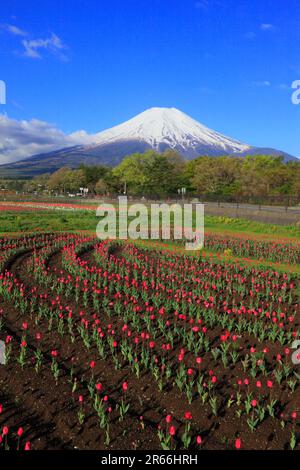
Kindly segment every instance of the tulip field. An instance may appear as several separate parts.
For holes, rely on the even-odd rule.
[[[164,246],[116,241],[101,241],[88,234],[62,233],[56,232],[15,236],[5,235],[0,238],[0,339],[5,345],[4,361],[0,366],[0,450],[77,449],[139,449],[188,450],[225,449],[296,449],[300,447],[300,367],[291,360],[295,352],[291,345],[300,337],[299,321],[300,283],[298,274],[265,266],[190,254]],[[227,250],[236,255],[297,265],[300,261],[300,244],[248,240],[210,235],[206,241],[206,249],[223,254]]]

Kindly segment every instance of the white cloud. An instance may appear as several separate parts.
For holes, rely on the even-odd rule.
[[[262,23],[260,26],[261,30],[265,31],[269,31],[274,29],[274,25],[269,23]]]
[[[27,36],[28,33],[25,31],[14,25],[8,24],[4,25],[3,24],[3,29],[4,29],[8,32],[14,35],[19,36],[23,36],[23,37]]]
[[[195,7],[198,8],[204,8],[208,7],[210,2],[208,1],[210,0],[199,0],[195,2]]]
[[[43,53],[47,52],[58,57],[58,58],[66,62],[67,58],[66,53],[65,53],[68,48],[59,36],[53,33],[49,37],[43,38],[32,38],[32,35],[15,25],[11,24],[0,24],[0,29],[6,32],[19,38],[22,48],[23,48],[22,55],[34,59],[39,59],[43,57]]]
[[[291,87],[289,85],[281,83],[282,84],[280,84],[276,87],[281,90],[290,90]]]
[[[32,155],[51,151],[66,147],[84,144],[90,144],[95,141],[94,136],[89,134],[85,131],[78,131],[68,135],[64,134],[59,128],[49,123],[35,119],[28,121],[24,120],[20,121],[10,118],[5,115],[0,115],[0,164],[21,160]]]
[[[267,80],[263,80],[265,81],[253,81],[252,84],[253,86],[262,87],[269,87],[271,86],[271,82]]]
[[[271,31],[275,29],[275,27],[273,24],[269,23],[263,23],[259,25],[259,29],[262,31]],[[244,35],[245,38],[251,40],[251,39],[255,39],[257,36],[257,32],[253,31],[248,31],[250,32],[246,32]]]
[[[221,3],[220,0],[196,0],[194,4],[195,8],[205,10],[207,10],[209,7],[220,6]]]
[[[251,82],[251,86],[256,87],[266,88],[270,88],[270,87],[275,90],[289,90],[291,89],[290,85],[288,85],[284,83],[273,83],[267,80],[263,80],[265,81],[255,81]]]
[[[50,37],[45,39],[34,39],[30,40],[24,39],[22,40],[22,44],[24,48],[24,55],[31,58],[42,58],[42,51],[47,51],[53,54],[58,56],[62,59],[66,59],[66,57],[62,51],[67,48],[65,44],[62,41],[56,34],[52,33]]]

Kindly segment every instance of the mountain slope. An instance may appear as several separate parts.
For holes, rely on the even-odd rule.
[[[286,160],[294,160],[292,156],[278,150],[254,147],[223,135],[206,127],[175,108],[152,108],[123,123],[108,130],[90,136],[92,142],[87,145],[79,145],[30,157],[15,163],[0,166],[0,177],[28,177],[47,172],[52,172],[63,166],[76,167],[83,162],[90,165],[103,164],[112,166],[117,164],[127,155],[137,152],[144,152],[151,149],[161,152],[170,148],[176,150],[186,159],[191,159],[200,155],[219,156],[224,155],[243,156],[249,154],[257,154],[261,153],[273,155],[283,155]]]
[[[192,150],[202,146],[212,149],[219,152],[232,153],[246,151],[250,146],[225,136],[206,127],[175,108],[152,108],[143,112],[126,122],[101,133],[95,135],[96,146],[121,141],[131,141],[135,140],[147,143],[154,149],[158,151],[163,147],[179,148],[188,155]]]

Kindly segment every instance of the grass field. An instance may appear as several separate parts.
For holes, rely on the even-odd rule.
[[[84,210],[79,209],[69,210],[48,210],[0,211],[0,234],[4,235],[25,233],[48,232],[86,232],[92,235],[95,234],[97,224],[99,220],[92,209]],[[250,220],[211,216],[205,216],[205,235],[210,238],[214,235],[221,238],[244,241],[252,241],[258,243],[275,243],[279,247],[289,245],[300,247],[300,225],[282,225],[278,226]],[[261,255],[244,253],[240,250],[230,250],[227,246],[223,248],[222,242],[220,247],[214,249],[207,247],[201,254],[212,259],[230,261],[238,260],[246,264],[259,264],[263,266],[270,266],[281,271],[300,273],[300,265],[296,262],[291,263],[282,256],[275,258],[262,252]],[[160,245],[175,250],[183,250],[178,244],[170,241],[162,242]],[[145,241],[141,243],[154,247],[160,244],[156,241]]]
[[[40,210],[36,212],[22,211],[0,211],[0,233],[37,231],[62,231],[95,230],[99,220],[93,211],[78,210],[70,211],[64,211]],[[205,217],[205,229],[213,232],[224,233],[241,234],[269,238],[273,240],[288,239],[293,239],[300,242],[300,225],[275,225],[243,219],[239,219],[209,215]]]

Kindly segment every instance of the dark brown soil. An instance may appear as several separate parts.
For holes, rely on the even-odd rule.
[[[211,364],[204,354],[202,366],[203,370],[213,369],[218,379],[218,417],[213,416],[209,404],[203,405],[198,396],[190,405],[177,387],[172,385],[172,379],[160,393],[151,373],[142,372],[139,380],[124,361],[120,370],[115,369],[111,356],[101,360],[93,345],[88,351],[76,331],[74,344],[67,333],[62,337],[55,328],[48,332],[48,322],[43,320],[37,325],[29,314],[24,315],[0,296],[0,306],[6,314],[0,337],[3,341],[10,334],[13,338],[13,358],[7,366],[0,366],[0,402],[3,406],[3,412],[0,416],[0,426],[7,425],[14,434],[20,425],[25,429],[21,442],[30,441],[33,449],[160,449],[160,444],[157,433],[158,424],[164,426],[164,419],[167,414],[172,414],[178,437],[184,430],[184,411],[190,411],[193,417],[192,423],[193,439],[190,448],[196,450],[195,436],[201,435],[204,449],[219,449],[234,448],[234,436],[241,436],[244,449],[283,449],[288,447],[291,432],[296,425],[287,420],[285,427],[281,429],[279,416],[283,409],[285,413],[300,410],[300,387],[292,394],[287,388],[274,382],[273,396],[277,398],[276,419],[266,418],[253,434],[247,425],[245,415],[238,419],[234,407],[227,408],[228,386],[244,375],[240,362],[225,369],[221,364]],[[87,386],[91,373],[89,363],[95,359],[96,365],[93,371],[96,381],[103,385],[103,392],[108,395],[112,411],[110,415],[110,444],[105,444],[105,431],[100,429],[97,417],[88,399]],[[27,289],[37,287],[39,294],[53,295],[51,289],[43,285],[38,286],[35,278],[28,273],[26,265],[31,262],[32,254],[30,249],[11,259],[6,268],[23,283]],[[17,362],[24,321],[29,325],[26,339],[28,346],[27,362],[23,369]],[[129,383],[125,401],[130,403],[129,412],[121,423],[116,407],[122,400],[122,384],[125,380]],[[49,270],[55,274],[67,275],[62,266],[61,254],[58,249],[48,260]],[[79,312],[84,308],[81,299],[77,305],[74,299],[62,299],[62,304],[67,305],[76,313],[76,325],[80,324]],[[60,373],[57,384],[51,371],[51,350],[57,350]],[[44,356],[42,368],[37,375],[33,361],[34,353],[40,346]],[[77,415],[79,409],[78,396],[83,394],[84,423],[80,426]],[[245,336],[242,347],[257,346],[255,338]],[[90,264],[95,263],[92,252],[88,250],[80,257]],[[266,346],[276,357],[278,345],[267,342]],[[76,391],[72,394],[71,369],[78,384]],[[101,312],[101,327],[105,326],[112,321]],[[221,328],[214,330],[211,340],[218,338],[222,332]],[[176,436],[173,443],[179,448],[183,448],[180,439]],[[122,251],[118,249],[113,252],[113,256],[122,257]],[[16,441],[11,434],[9,441],[12,447],[16,446]],[[40,343],[35,339],[36,333],[41,333],[43,339]],[[178,355],[180,348],[179,344],[174,351],[174,356]],[[162,340],[158,337],[156,341],[158,348]],[[251,385],[249,390],[255,392],[255,386]],[[191,367],[196,366],[190,357]]]

